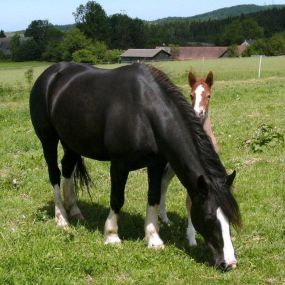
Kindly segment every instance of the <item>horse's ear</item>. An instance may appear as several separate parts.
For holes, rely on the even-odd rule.
[[[204,176],[202,175],[201,174],[198,178],[197,184],[198,192],[198,193],[204,195],[205,197],[208,193],[208,185],[206,181]]]
[[[214,72],[210,71],[207,76],[207,77],[205,81],[210,88],[211,88],[211,87],[213,84],[213,73]]]
[[[235,170],[231,173],[233,174],[228,175],[226,179],[226,183],[229,187],[230,186],[232,185],[234,180],[236,176],[236,171]]]
[[[196,81],[197,81],[195,75],[190,71],[188,75],[188,81],[191,88],[195,85]]]

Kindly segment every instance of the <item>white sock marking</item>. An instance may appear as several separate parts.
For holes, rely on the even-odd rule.
[[[230,234],[229,224],[228,220],[224,214],[221,208],[219,207],[217,210],[217,218],[220,222],[222,230],[222,234],[224,243],[224,249],[223,247],[224,255],[224,259],[227,265],[236,264],[236,262],[237,262],[235,257],[234,250],[231,239]]]
[[[187,238],[189,242],[189,245],[192,246],[196,246],[197,244],[195,237],[196,233],[195,229],[192,223],[191,218],[192,217],[188,216],[188,222],[187,233],[186,231],[187,235]]]
[[[147,205],[147,211],[145,225],[145,238],[148,244],[148,247],[151,248],[157,249],[164,248],[164,246],[163,242],[159,236],[158,231],[159,231],[158,224],[158,205],[156,206],[151,206]]]
[[[116,244],[121,243],[121,241],[118,235],[118,223],[117,225],[118,216],[111,208],[107,219],[105,223],[104,232],[105,245],[106,244]]]
[[[71,217],[77,216],[79,218],[85,219],[84,218],[80,210],[77,205],[76,201],[76,197],[74,189],[74,184],[73,175],[75,174],[72,174],[70,178],[64,178],[63,181],[63,189],[64,205],[66,210],[70,212],[69,213]]]
[[[69,225],[65,208],[64,208],[59,185],[56,184],[53,189],[54,189],[55,205],[55,218],[57,226],[62,227],[68,227]]]

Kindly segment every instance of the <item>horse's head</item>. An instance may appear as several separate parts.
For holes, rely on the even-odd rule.
[[[204,176],[200,176],[198,180],[198,191],[192,198],[191,218],[195,228],[203,237],[212,252],[215,266],[224,271],[230,270],[236,267],[237,262],[230,234],[230,223],[236,224],[240,224],[239,208],[235,200],[230,191],[230,187],[235,177],[235,171],[221,184],[220,188],[215,190],[210,188],[217,187],[208,181],[207,182]]]
[[[210,71],[207,76],[206,80],[202,79],[197,80],[194,74],[190,71],[188,75],[188,79],[190,87],[191,87],[191,91],[190,96],[191,94],[192,105],[197,116],[202,120],[205,118],[208,110],[208,107],[211,96],[211,88],[213,84],[213,73]]]

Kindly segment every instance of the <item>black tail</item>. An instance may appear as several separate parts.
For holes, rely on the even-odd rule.
[[[76,165],[75,172],[74,176],[75,186],[76,189],[86,187],[91,200],[90,187],[90,186],[92,183],[91,177],[90,176],[86,168],[84,161],[80,155]]]

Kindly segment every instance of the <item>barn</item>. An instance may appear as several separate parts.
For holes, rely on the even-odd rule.
[[[176,55],[175,59],[180,60],[185,60],[194,59],[192,60],[199,59],[212,59],[225,57],[227,55],[228,47],[224,46],[191,46],[187,47],[179,47],[177,51],[177,55]]]
[[[156,48],[158,49],[129,49],[123,53],[120,57],[122,62],[131,62],[150,61],[159,61],[170,60],[171,58],[171,54],[165,50],[161,48]]]

